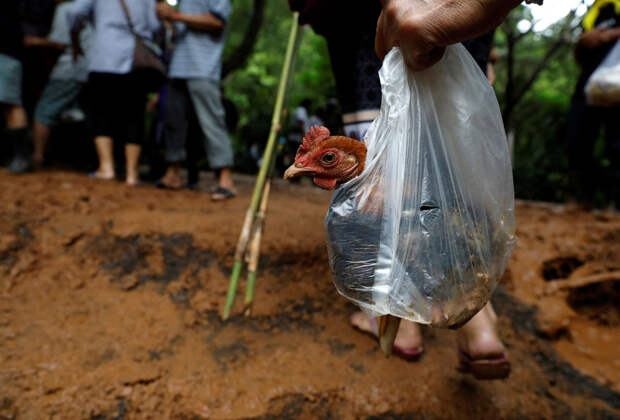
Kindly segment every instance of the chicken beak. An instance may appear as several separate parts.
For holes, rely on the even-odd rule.
[[[389,315],[385,315],[378,318],[378,330],[380,348],[388,358],[392,354],[392,350],[393,346],[398,330],[401,318]]]
[[[284,175],[284,179],[289,179],[309,173],[308,169],[302,167],[298,167],[294,164],[293,164],[285,171]]]

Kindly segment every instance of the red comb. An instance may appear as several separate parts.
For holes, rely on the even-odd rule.
[[[311,150],[316,145],[330,136],[330,132],[326,127],[322,126],[313,126],[307,131],[306,135],[303,139],[303,142],[298,151],[297,155],[305,153]]]

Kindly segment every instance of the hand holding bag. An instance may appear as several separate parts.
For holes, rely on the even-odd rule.
[[[333,197],[326,219],[329,257],[335,284],[339,292],[374,316],[388,314],[437,327],[454,328],[464,324],[486,304],[503,273],[515,243],[514,198],[510,157],[501,115],[494,91],[472,58],[461,44],[448,47],[442,61],[425,71],[411,72],[397,47],[385,57],[380,74],[383,98],[380,114],[369,130],[365,140],[369,148],[363,173],[340,187]]]

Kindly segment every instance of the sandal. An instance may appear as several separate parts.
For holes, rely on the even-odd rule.
[[[420,358],[423,353],[423,346],[412,348],[405,348],[394,344],[392,349],[392,353],[397,356],[409,362],[416,361]],[[355,314],[353,314],[350,319],[350,323],[354,329],[367,335],[373,338],[378,342],[379,341],[378,330],[378,324],[376,318],[370,318],[370,324],[372,331],[365,330],[359,327],[352,322],[352,319]]]
[[[492,358],[480,359],[474,359],[473,357],[461,350],[459,353],[459,365],[458,370],[463,373],[468,374],[472,374],[476,379],[483,380],[488,380],[503,379],[507,378],[510,374],[511,369],[507,354],[505,352],[500,356]]]
[[[506,379],[510,374],[511,368],[506,351],[497,333],[497,317],[490,303],[458,331],[463,334],[457,336],[457,345],[459,362],[458,371],[468,374],[472,374],[476,379],[483,380]]]
[[[219,186],[212,192],[211,197],[212,201],[222,201],[236,197],[236,195],[232,190]],[[219,198],[216,198],[215,195],[220,195],[223,197]]]

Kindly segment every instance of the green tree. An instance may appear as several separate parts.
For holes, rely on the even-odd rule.
[[[223,81],[226,96],[234,102],[240,114],[239,127],[254,126],[249,130],[244,130],[244,134],[250,133],[254,138],[236,135],[235,144],[237,151],[243,151],[254,141],[263,142],[267,136],[289,32],[292,21],[292,15],[285,0],[274,0],[266,3],[263,13],[262,26],[255,43],[252,54],[243,67],[227,75]],[[304,28],[299,47],[294,74],[289,87],[288,103],[292,106],[297,105],[303,98],[308,97],[318,104],[322,104],[331,96],[335,95],[335,86],[331,70],[326,44],[323,38],[314,34],[310,28]],[[248,16],[252,16],[252,5],[244,0],[233,1],[234,11],[230,21],[230,33],[225,52],[226,61],[231,55],[243,37],[243,32],[247,25]]]

